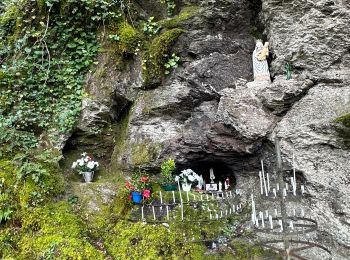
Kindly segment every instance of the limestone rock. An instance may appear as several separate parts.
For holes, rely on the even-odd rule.
[[[314,85],[312,81],[308,80],[304,81],[292,79],[293,80],[287,80],[279,77],[274,80],[273,84],[269,84],[266,88],[260,90],[257,95],[262,101],[263,105],[273,112],[273,114],[280,115],[286,112],[289,108],[306,94],[309,88],[310,88]]]

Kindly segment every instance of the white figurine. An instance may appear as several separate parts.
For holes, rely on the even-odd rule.
[[[214,183],[215,176],[214,173],[213,168],[210,168],[210,175],[211,183]]]
[[[222,183],[223,182],[219,181],[219,190],[217,191],[222,192]]]

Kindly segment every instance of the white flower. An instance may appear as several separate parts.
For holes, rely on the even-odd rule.
[[[190,175],[188,176],[188,180],[192,182],[196,180],[194,176]]]
[[[175,176],[175,181],[178,182],[180,178],[179,176]]]
[[[99,167],[99,163],[98,162],[94,162],[94,165],[97,167]]]
[[[80,159],[82,160],[79,160],[79,166],[83,166],[84,164],[84,160]]]
[[[83,157],[84,157],[88,154],[85,152],[80,155]]]
[[[91,161],[87,163],[87,167],[92,170],[95,166],[94,162]]]
[[[72,167],[74,170],[76,168],[77,164],[77,162],[73,162]]]

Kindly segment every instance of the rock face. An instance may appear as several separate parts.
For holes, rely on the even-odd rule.
[[[285,167],[291,167],[291,154],[296,153],[296,168],[308,185],[312,214],[319,222],[319,228],[331,237],[335,243],[329,243],[321,236],[320,241],[331,248],[335,259],[345,259],[350,254],[347,250],[350,246],[350,199],[348,186],[350,182],[349,148],[334,119],[350,111],[349,69],[350,65],[350,5],[347,1],[335,0],[297,0],[283,1],[267,0],[257,1],[235,0],[183,2],[200,5],[197,13],[180,24],[185,30],[171,50],[182,58],[180,66],[164,79],[159,87],[149,90],[142,90],[142,57],[129,58],[123,68],[115,68],[108,59],[108,54],[101,54],[99,68],[107,67],[103,74],[99,69],[90,76],[88,90],[94,100],[89,102],[83,111],[78,133],[87,133],[93,124],[116,125],[119,130],[113,133],[113,137],[98,141],[108,143],[104,148],[104,156],[111,160],[113,166],[129,171],[139,167],[158,173],[160,162],[169,157],[176,159],[179,169],[186,167],[203,169],[199,166],[221,165],[226,167],[232,176],[255,179],[261,157],[265,159],[268,170],[272,170],[274,154],[271,150],[275,136],[280,138]],[[270,42],[272,58],[270,62],[273,80],[271,84],[248,83],[252,78],[251,54],[255,46],[254,28],[264,28],[263,37]],[[293,80],[285,80],[284,65],[288,62],[292,67]],[[76,135],[71,141],[80,145],[94,147]],[[152,11],[145,10],[144,16],[151,15]],[[343,127],[342,132],[350,130]],[[261,22],[256,23],[258,16]]]

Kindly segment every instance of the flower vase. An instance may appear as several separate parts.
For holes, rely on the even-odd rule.
[[[168,183],[167,184],[163,184],[162,187],[164,191],[173,191],[177,190],[177,186],[176,184]]]
[[[190,191],[191,189],[192,184],[190,183],[182,183],[182,190],[186,192]]]
[[[82,174],[86,183],[91,183],[93,179],[94,172],[92,171],[88,172],[82,172]]]
[[[132,197],[132,201],[136,204],[140,204],[142,200],[142,194],[139,192],[137,192],[133,191],[132,193],[131,191]]]

